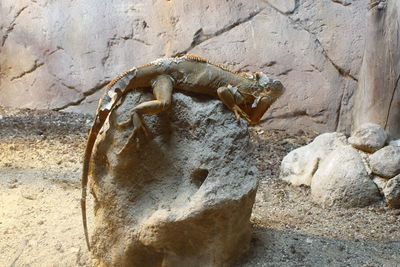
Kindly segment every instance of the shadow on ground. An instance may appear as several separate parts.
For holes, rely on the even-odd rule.
[[[396,251],[400,251],[400,241],[382,242],[374,242],[363,240],[349,240],[326,238],[318,236],[305,234],[289,231],[284,231],[255,226],[253,235],[251,248],[245,256],[235,267],[274,266],[286,267],[303,266],[365,266],[385,266],[389,267],[400,266],[400,259]]]

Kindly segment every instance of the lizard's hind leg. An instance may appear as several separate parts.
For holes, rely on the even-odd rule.
[[[168,109],[170,107],[171,103],[173,87],[173,81],[171,77],[167,75],[160,75],[152,81],[153,94],[156,100],[147,101],[140,104],[136,106],[133,110],[141,114],[157,114]]]
[[[153,94],[156,100],[147,101],[140,104],[133,108],[131,118],[127,121],[118,124],[118,127],[125,127],[132,124],[134,128],[131,135],[129,136],[127,144],[124,146],[118,154],[122,152],[131,141],[138,139],[140,131],[148,135],[147,127],[142,118],[142,115],[147,114],[157,114],[168,109],[171,105],[172,94],[173,88],[173,80],[170,76],[166,75],[160,75],[152,81]]]
[[[117,125],[118,128],[124,128],[130,125],[133,125],[133,129],[129,137],[127,142],[117,154],[121,154],[132,141],[135,141],[138,146],[139,144],[139,136],[142,132],[145,136],[148,136],[148,130],[145,123],[144,122],[142,116],[135,111],[133,111],[129,120]]]

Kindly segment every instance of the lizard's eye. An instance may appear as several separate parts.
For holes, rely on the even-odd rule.
[[[257,73],[257,77],[258,83],[261,87],[266,87],[270,86],[270,85],[274,80],[268,77],[263,73]]]

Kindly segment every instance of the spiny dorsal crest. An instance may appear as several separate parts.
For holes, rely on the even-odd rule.
[[[198,62],[207,63],[213,65],[222,69],[226,71],[230,72],[234,74],[238,74],[239,73],[230,69],[226,66],[224,65],[211,62],[207,59],[203,57],[195,55],[185,55],[182,57],[188,58],[186,59]]]
[[[127,75],[131,74],[131,73],[136,71],[137,69],[135,68],[133,68],[120,74],[111,81],[107,86],[109,88],[110,88],[115,85],[118,81]]]
[[[172,62],[178,62],[181,60],[191,61],[193,62],[206,63],[217,67],[234,74],[238,74],[238,72],[234,71],[223,65],[210,62],[209,60],[203,57],[195,55],[188,54],[184,55],[181,55],[176,57],[170,58],[162,58],[141,66],[137,68],[147,67],[153,64],[157,64],[160,61],[165,60],[169,60]]]

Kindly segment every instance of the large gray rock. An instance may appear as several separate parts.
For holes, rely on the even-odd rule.
[[[184,52],[201,55],[240,71],[263,71],[282,81],[287,91],[273,106],[266,116],[266,127],[297,130],[300,124],[304,130],[325,131],[350,130],[350,116],[364,44],[365,18],[368,1],[348,1],[344,4],[338,1],[288,0],[224,1],[220,0],[188,1],[181,0],[171,1],[114,0],[100,2],[95,0],[77,1],[64,0],[54,1],[46,0],[38,1],[2,0],[0,7],[0,105],[17,107],[46,108],[68,111],[94,112],[101,89],[118,73],[162,56],[169,56]]]
[[[317,137],[309,144],[294,150],[284,157],[281,163],[280,172],[280,179],[281,179],[293,185],[298,186],[303,185],[310,186],[313,176],[322,162],[329,154],[340,146],[348,145],[345,134],[339,133],[325,133]]]
[[[312,180],[311,187],[311,193],[314,201],[324,207],[337,206],[349,208],[354,207],[362,207],[381,199],[378,189],[368,174],[361,157],[358,151],[349,145],[338,147],[335,151],[331,152],[325,160],[321,163]]]
[[[378,175],[387,178],[391,178],[395,176],[400,173],[400,147],[396,146],[387,146],[372,154],[369,158],[369,164],[373,172]]]
[[[383,190],[383,193],[385,197],[386,203],[388,204],[389,208],[400,208],[400,175],[398,175],[387,182]]]
[[[173,107],[167,112],[154,116],[146,116],[145,120],[152,135],[151,139],[141,139],[139,147],[134,142],[128,144],[127,149],[117,154],[126,143],[132,128],[116,129],[115,124],[129,118],[129,111],[138,103],[150,98],[150,92],[140,97],[140,93],[134,93],[129,95],[122,104],[111,116],[98,142],[94,157],[92,186],[95,197],[95,225],[92,237],[93,254],[98,266],[227,266],[249,248],[250,236],[250,225],[249,221],[257,187],[256,171],[253,160],[246,122],[236,121],[232,113],[227,110],[221,102],[204,98],[191,97],[178,93],[173,95],[174,101]]]
[[[382,126],[372,123],[365,123],[355,130],[348,140],[351,145],[356,148],[365,152],[372,153],[383,147],[388,137],[387,133],[384,130]]]

